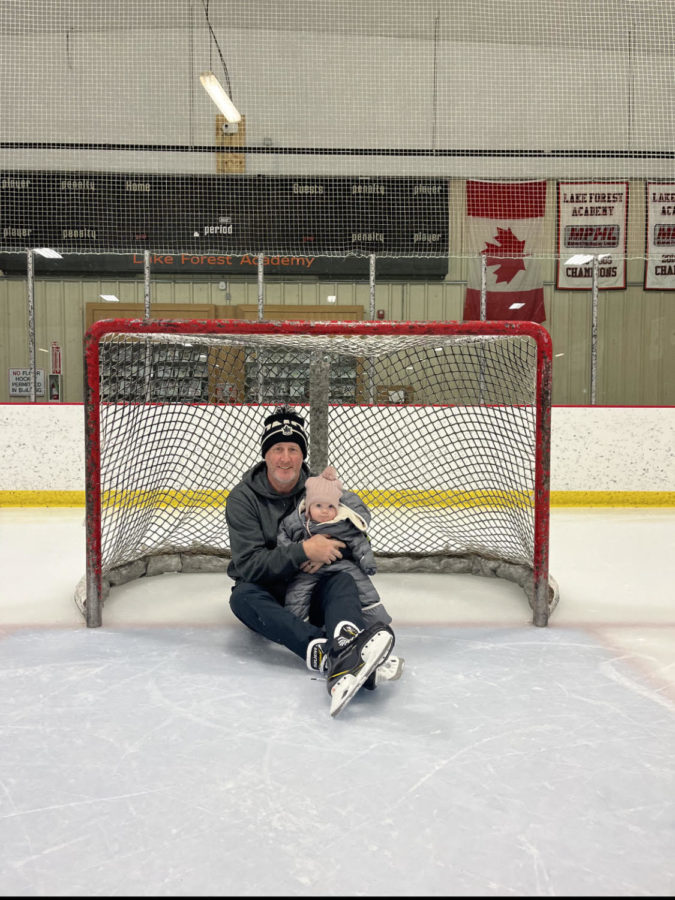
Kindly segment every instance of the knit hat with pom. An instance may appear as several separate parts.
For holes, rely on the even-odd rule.
[[[287,442],[296,443],[302,450],[303,460],[308,456],[307,435],[304,428],[304,419],[288,407],[282,406],[264,419],[264,428],[261,440],[261,454],[263,458],[269,449],[275,444],[281,442]]]
[[[317,502],[332,504],[336,507],[339,505],[343,489],[341,482],[337,479],[330,479],[323,476],[323,475],[308,477],[305,483],[306,492],[305,497],[305,508],[308,516],[310,507]]]

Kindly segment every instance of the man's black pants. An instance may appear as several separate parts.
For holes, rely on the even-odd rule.
[[[268,591],[256,584],[247,582],[237,582],[231,591],[230,606],[235,616],[252,630],[275,642],[284,645],[305,661],[307,646],[312,639],[323,637],[332,638],[337,624],[346,619],[361,629],[365,628],[357,587],[350,575],[344,572],[338,572],[333,575],[327,575],[321,579],[315,588],[311,600],[309,621],[302,620],[289,611]]]

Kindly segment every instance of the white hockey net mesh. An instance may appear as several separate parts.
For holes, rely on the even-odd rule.
[[[408,334],[357,334],[350,333],[350,322],[337,334],[311,333],[311,325],[296,323],[309,333],[241,334],[177,333],[171,331],[104,334],[99,343],[99,369],[88,376],[97,380],[100,397],[88,414],[100,431],[100,448],[89,448],[101,482],[87,485],[100,505],[100,566],[104,577],[136,560],[171,555],[228,557],[229,545],[225,511],[228,493],[260,458],[262,421],[277,405],[288,404],[305,418],[310,440],[309,466],[316,473],[329,463],[335,466],[346,489],[356,491],[373,512],[369,534],[376,557],[414,560],[476,557],[524,570],[531,590],[535,554],[535,506],[539,487],[537,464],[546,465],[542,433],[537,343],[528,334]]]
[[[675,106],[672,102],[672,48],[675,41],[675,4],[661,0],[507,0],[464,0],[460,2],[381,0],[158,0],[93,3],[88,0],[37,0],[0,3],[0,83],[3,252],[47,245],[68,254],[153,252],[221,255],[258,253],[327,255],[442,256],[448,253],[448,203],[453,179],[672,180],[675,139]],[[199,81],[204,71],[212,71],[242,114],[241,122],[223,132],[223,118]],[[540,254],[554,254],[550,239]]]

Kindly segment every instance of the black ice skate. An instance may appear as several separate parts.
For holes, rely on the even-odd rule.
[[[366,689],[373,690],[379,685],[392,681],[397,680],[401,677],[405,661],[403,658],[391,655],[376,668],[366,680],[364,686]]]
[[[331,698],[330,716],[335,717],[344,708],[362,686],[374,670],[386,660],[390,653],[395,639],[393,631],[387,625],[375,624],[361,631],[348,622],[342,622],[336,627],[334,645],[328,654],[326,670],[327,688]]]
[[[326,675],[326,669],[328,658],[327,647],[328,649],[328,641],[324,638],[310,640],[306,653],[306,663],[309,670],[317,672],[322,675]]]

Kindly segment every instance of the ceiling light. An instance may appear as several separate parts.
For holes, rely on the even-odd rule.
[[[100,298],[108,302],[119,302],[119,298],[115,295],[109,294],[99,294]]]
[[[201,83],[225,118],[228,123],[233,124],[237,123],[241,121],[241,115],[224,89],[215,75],[211,72],[204,72],[199,75]]]
[[[61,254],[53,249],[44,247],[46,248],[34,248],[35,253],[47,258],[59,259],[63,258]]]

